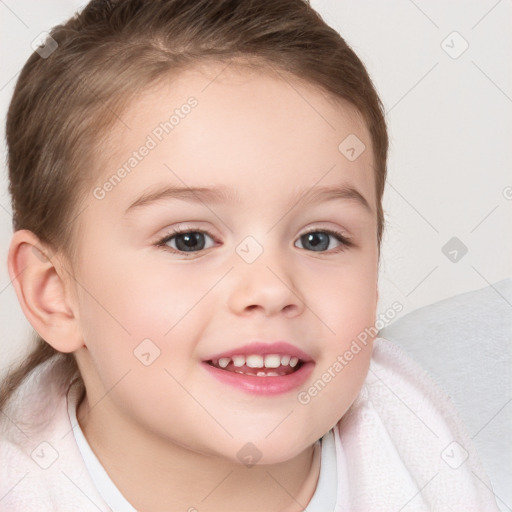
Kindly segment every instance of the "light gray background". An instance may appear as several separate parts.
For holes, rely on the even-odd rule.
[[[388,310],[397,299],[405,307],[398,317],[425,305],[456,294],[480,288],[512,275],[512,175],[511,171],[512,77],[510,66],[512,50],[512,4],[510,0],[450,1],[311,0],[312,5],[350,44],[366,65],[386,108],[390,137],[389,177],[384,199],[386,223],[381,266],[379,313]],[[5,115],[19,71],[31,52],[30,44],[39,34],[70,16],[83,2],[68,0],[38,2],[0,0],[0,114],[3,141]],[[7,192],[4,143],[1,144],[3,170],[0,185],[0,349],[2,369],[26,348],[31,327],[23,315],[7,273],[7,253],[12,233],[10,199]],[[450,261],[440,249],[454,236],[468,247],[468,252],[456,262]],[[453,58],[465,45],[470,45],[459,57]]]

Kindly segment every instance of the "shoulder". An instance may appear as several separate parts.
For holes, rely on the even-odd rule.
[[[400,419],[399,426],[415,419],[413,423],[416,427],[427,435],[443,440],[459,437],[468,445],[472,445],[468,432],[454,404],[445,391],[437,384],[429,373],[396,344],[384,338],[377,338],[374,343],[371,361],[365,384],[366,398],[383,418]]]
[[[337,425],[339,437],[348,470],[355,476],[353,483],[365,505],[365,496],[374,493],[381,494],[382,502],[399,508],[416,494],[417,510],[447,510],[464,508],[468,511],[498,511],[488,480],[469,435],[450,399],[423,369],[396,345],[382,337],[374,341],[372,356],[366,380],[359,395],[346,414]]]
[[[77,400],[79,396],[80,386],[76,383],[59,381],[59,366],[57,361],[51,360],[37,368],[27,379],[17,391],[0,418],[0,458],[2,462],[0,470],[0,510],[19,511],[66,511],[71,509],[80,510],[109,510],[98,496],[90,479],[75,441],[68,413],[68,400]]]
[[[0,417],[0,436],[2,440],[8,440],[15,445],[22,447],[32,438],[41,433],[52,429],[57,421],[61,418],[56,413],[62,406],[71,383],[71,381],[63,382],[61,368],[61,358],[53,357],[36,367],[25,379],[9,400]]]

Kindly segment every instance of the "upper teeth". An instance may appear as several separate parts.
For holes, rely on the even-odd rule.
[[[235,355],[231,357],[223,357],[218,360],[218,365],[222,368],[226,368],[232,360],[235,367],[241,367],[245,365],[251,368],[277,368],[282,365],[284,366],[288,365],[293,368],[298,364],[299,360],[297,357],[293,357],[289,355],[285,355],[281,356],[277,354],[271,354],[263,356],[261,355],[254,354],[246,356],[240,355]]]

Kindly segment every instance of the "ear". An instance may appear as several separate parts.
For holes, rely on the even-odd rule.
[[[34,233],[28,230],[18,230],[13,235],[8,254],[8,271],[20,305],[27,319],[40,336],[55,349],[61,352],[72,352],[84,345],[78,326],[74,312],[75,306],[71,299],[71,290],[73,282],[62,262],[56,255],[52,256],[49,248],[44,245]]]

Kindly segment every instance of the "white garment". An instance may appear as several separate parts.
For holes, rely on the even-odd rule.
[[[76,417],[76,413],[77,401],[68,395],[68,412],[73,431],[74,437],[88,472],[97,490],[105,502],[113,512],[137,512],[135,508],[127,501],[112,481],[91,448],[82,431]]]
[[[422,307],[402,316],[381,331],[380,335],[396,344],[423,367],[449,396],[458,410],[470,434],[495,491],[501,512],[512,512],[512,406],[509,402],[512,396],[512,276],[479,289],[456,295]]]
[[[75,439],[89,474],[103,500],[115,512],[137,512],[135,508],[127,501],[112,481],[91,448],[82,431],[76,417],[76,400],[68,400],[68,410]],[[336,451],[334,441],[334,430],[329,430],[318,443],[321,453],[320,472],[317,487],[314,494],[306,508],[308,512],[322,512],[334,510],[337,494]]]
[[[333,436],[324,436],[322,444],[322,468],[319,483],[308,512],[428,512],[432,511],[499,512],[489,483],[468,434],[449,400],[423,371],[396,346],[379,337],[375,342],[369,372],[359,395],[349,410],[333,429]],[[108,512],[112,510],[100,493],[106,474],[101,477],[98,488],[98,468],[88,471],[73,432],[67,398],[76,405],[81,395],[80,387],[61,381],[58,361],[49,361],[40,367],[26,381],[0,420],[0,511],[11,512],[49,511],[64,512],[71,510]],[[337,492],[334,507],[314,502],[316,498],[328,498],[335,486]],[[337,486],[331,484],[334,462]],[[332,448],[334,443],[335,461]]]

